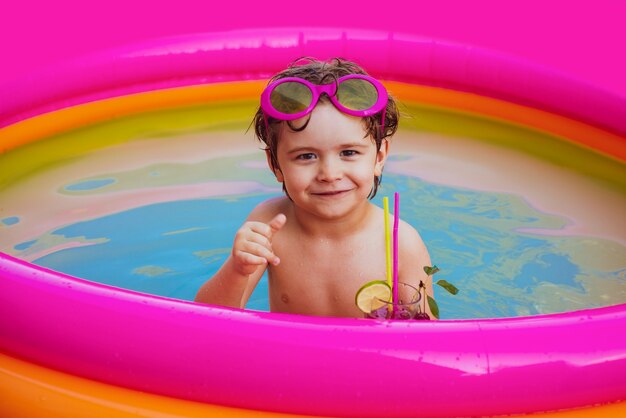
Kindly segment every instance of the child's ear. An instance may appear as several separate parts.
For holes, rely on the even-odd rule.
[[[274,165],[272,161],[271,154],[269,149],[265,149],[267,163],[270,169],[275,175],[277,181],[282,183],[284,180],[284,178],[281,171],[278,167],[274,167]]]
[[[385,137],[381,143],[380,149],[377,153],[375,168],[374,172],[375,176],[381,176],[383,171],[384,165],[386,161],[388,155],[389,147],[389,141]]]

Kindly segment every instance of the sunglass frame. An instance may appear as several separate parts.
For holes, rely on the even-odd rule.
[[[308,114],[314,109],[318,102],[321,95],[325,92],[335,107],[344,113],[354,116],[363,117],[371,116],[385,110],[388,100],[388,94],[386,89],[382,83],[370,76],[362,74],[350,74],[339,78],[336,82],[320,85],[314,84],[304,79],[297,77],[288,77],[279,79],[269,84],[263,92],[261,96],[261,107],[266,116],[281,120],[294,120],[302,117]],[[298,82],[308,87],[312,94],[311,102],[307,108],[300,112],[291,114],[278,111],[271,103],[271,94],[276,87],[287,82]],[[363,110],[356,110],[350,109],[342,105],[336,97],[336,93],[339,85],[343,82],[352,79],[361,79],[371,83],[375,87],[378,97],[374,105],[367,109]]]

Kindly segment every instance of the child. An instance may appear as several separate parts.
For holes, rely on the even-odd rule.
[[[299,60],[274,77],[261,96],[261,105],[254,118],[256,136],[267,145],[266,154],[269,167],[282,185],[286,196],[268,200],[256,206],[236,235],[231,255],[216,274],[200,288],[195,301],[239,308],[244,308],[264,271],[268,269],[270,311],[334,317],[364,317],[355,304],[355,294],[362,285],[372,280],[386,280],[384,211],[367,200],[376,194],[389,148],[389,140],[397,128],[398,112],[394,101],[379,82],[368,76],[357,64],[341,59],[325,62],[309,59],[305,65]],[[428,294],[432,296],[432,285],[422,268],[430,264],[429,254],[416,230],[402,221],[399,232],[399,281],[418,286],[421,279],[426,285]]]

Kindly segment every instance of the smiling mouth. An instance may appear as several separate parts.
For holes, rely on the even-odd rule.
[[[348,190],[340,190],[338,191],[334,191],[318,192],[312,193],[312,195],[317,196],[325,197],[329,197],[340,196],[350,191]]]

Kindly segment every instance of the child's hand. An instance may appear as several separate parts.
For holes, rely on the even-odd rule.
[[[281,229],[286,224],[286,216],[283,214],[278,214],[268,223],[250,221],[245,223],[237,232],[235,238],[232,252],[235,268],[241,275],[249,275],[255,272],[259,267],[268,263],[274,265],[278,265],[281,261],[273,252],[271,243],[273,235]]]

